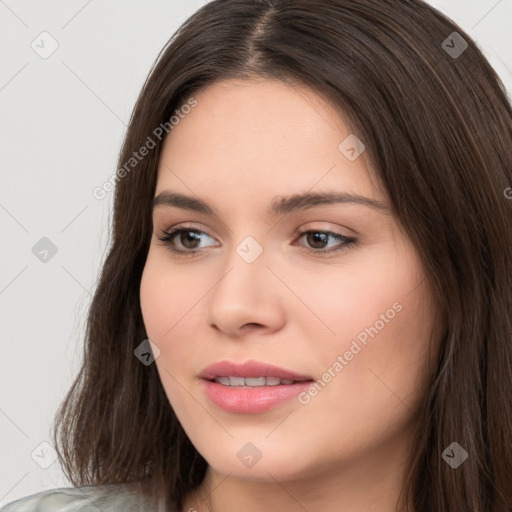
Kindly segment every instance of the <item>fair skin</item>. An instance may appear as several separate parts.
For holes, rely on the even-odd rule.
[[[141,282],[140,299],[147,336],[161,351],[155,362],[167,396],[189,438],[209,464],[202,487],[217,511],[301,511],[394,512],[419,405],[426,391],[434,352],[429,353],[429,337],[432,327],[431,297],[418,255],[388,209],[387,199],[371,179],[363,155],[351,162],[337,147],[351,132],[333,108],[312,90],[272,80],[220,81],[194,95],[198,103],[171,131],[161,153],[155,197],[167,190],[203,200],[218,212],[214,215],[163,204],[153,209],[154,233]],[[267,411],[254,414],[228,412],[210,402],[198,375],[205,366],[221,360],[243,362],[250,359],[271,364],[329,382],[306,403],[295,398]],[[352,202],[324,204],[276,215],[266,212],[274,198],[308,192],[345,192],[381,202],[383,209]],[[196,244],[190,236],[175,236],[171,246],[182,251],[199,250],[193,257],[174,253],[157,237],[177,225],[202,231]],[[250,264],[236,249],[250,235],[263,250]],[[256,446],[262,457],[251,467],[244,465],[236,455],[248,442]],[[368,327],[377,325],[377,332],[352,358],[349,353],[352,342]],[[297,227],[321,233],[328,231],[357,239],[348,246],[334,236],[325,238],[296,234]],[[195,493],[188,496],[183,511],[208,509]],[[332,368],[339,355],[344,362],[341,371]]]

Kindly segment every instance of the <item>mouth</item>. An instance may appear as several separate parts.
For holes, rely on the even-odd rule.
[[[290,384],[293,382],[302,382],[308,380],[313,380],[312,376],[302,374],[270,364],[251,360],[241,363],[237,363],[230,361],[219,361],[204,368],[198,376],[203,379],[213,381],[220,378],[219,383],[224,385],[239,386],[252,386]]]
[[[268,364],[254,361],[247,361],[241,364],[228,361],[222,361],[204,368],[199,376],[203,383],[205,393],[214,405],[228,412],[235,413],[259,413],[275,408],[294,397],[307,387],[313,382],[313,378],[309,376]]]
[[[252,377],[224,376],[219,376],[209,380],[220,384],[224,386],[233,387],[248,387],[252,388],[269,386],[292,385],[298,382],[305,382],[302,380],[297,380],[267,376],[256,377]]]

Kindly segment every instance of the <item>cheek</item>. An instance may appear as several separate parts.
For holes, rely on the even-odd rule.
[[[165,254],[150,251],[141,279],[140,292],[140,300],[143,319],[148,338],[160,349],[160,355],[155,361],[167,396],[173,400],[173,407],[183,402],[183,407],[187,408],[186,393],[183,397],[183,389],[180,384],[193,378],[198,369],[197,357],[207,348],[205,338],[196,336],[199,326],[205,322],[204,300],[205,295],[212,286],[211,282],[202,278],[196,271],[194,275],[175,265],[170,265]]]
[[[313,451],[325,451],[326,460],[349,452],[356,453],[371,446],[378,447],[391,437],[400,436],[408,428],[425,393],[427,384],[428,338],[430,326],[428,313],[425,309],[425,295],[418,289],[399,302],[402,307],[387,323],[377,325],[377,330],[359,331],[359,325],[363,317],[368,319],[364,327],[369,328],[375,324],[374,314],[360,314],[356,320],[346,318],[351,327],[338,320],[338,332],[348,332],[347,337],[336,336],[336,342],[323,338],[325,342],[321,353],[312,354],[318,369],[316,383],[309,396],[302,396],[303,407],[297,411],[295,434],[310,438],[311,429],[321,429],[323,435],[312,438]],[[350,334],[364,331],[368,336],[365,345]],[[393,290],[381,304],[388,306],[388,300],[397,296]],[[322,439],[337,439],[327,446]],[[287,435],[283,429],[283,440]]]
[[[140,300],[143,319],[148,338],[159,347],[160,354],[155,363],[167,396],[172,403],[173,407],[179,410],[186,409],[190,406],[183,398],[179,382],[183,381],[183,372],[191,355],[190,344],[180,342],[186,323],[183,319],[188,320],[193,313],[189,304],[198,300],[193,292],[194,288],[185,286],[179,272],[170,270],[160,255],[156,255],[150,251],[142,276],[140,288]]]
[[[169,268],[169,264],[165,261],[165,257],[150,251],[142,276],[140,288],[140,299],[142,314],[148,337],[156,343],[160,342],[165,345],[165,341],[172,338],[182,322],[191,312],[193,315],[193,308],[199,301],[204,292],[187,274],[173,268]],[[165,350],[165,346],[158,347]]]
[[[322,337],[325,341],[326,352],[349,349],[351,340],[359,336],[363,342],[369,336],[366,330],[377,323],[378,330],[388,330],[388,324],[394,322],[395,317],[406,315],[398,312],[414,293],[414,289],[422,279],[421,273],[410,262],[406,265],[402,262],[393,245],[356,253],[342,264],[327,264],[316,268],[314,272],[302,270],[298,272],[291,270],[282,273],[285,282],[291,283],[291,287],[301,302],[295,301],[294,320],[301,322],[301,327],[310,339]]]
[[[152,259],[150,254],[142,275],[140,289],[140,297],[141,309],[144,323],[148,337],[156,343],[164,337],[166,332],[171,325],[174,307],[175,306],[172,294],[166,293],[168,290],[164,276],[159,270],[159,266]]]
[[[356,418],[359,414],[370,425],[375,422],[383,426],[403,419],[416,408],[423,395],[435,353],[429,354],[430,333],[432,328],[429,298],[424,287],[409,286],[409,281],[395,282],[377,292],[372,301],[358,300],[359,312],[354,308],[352,316],[345,316],[345,322],[340,318],[333,326],[340,333],[336,342],[332,342],[324,349],[320,366],[324,368],[317,399],[318,413],[322,414],[322,403],[343,403],[343,408],[333,408],[330,414],[343,424],[347,410]],[[330,381],[324,386],[324,381]]]
[[[407,258],[400,258],[395,254],[388,257],[384,251],[379,258],[359,266],[344,269],[337,274],[331,271],[331,279],[327,280],[318,275],[303,282],[304,300],[323,322],[312,322],[310,317],[302,322],[303,330],[309,333],[308,338],[323,341],[315,344],[310,355],[321,381],[315,392],[325,398],[312,398],[319,407],[317,413],[322,414],[321,403],[342,403],[348,407],[339,410],[358,411],[369,418],[379,410],[383,419],[395,406],[403,407],[404,402],[413,409],[423,392],[430,366],[429,346],[433,310],[425,280],[418,262],[410,259],[411,253],[407,253]]]

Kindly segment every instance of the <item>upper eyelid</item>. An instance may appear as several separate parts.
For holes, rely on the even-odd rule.
[[[348,234],[338,233],[347,237],[360,236],[357,231],[346,226],[338,225],[338,227],[333,229],[325,227],[318,227],[313,224],[320,223],[337,224],[336,222],[332,222],[316,220],[312,220],[301,224],[299,228],[294,229],[294,232],[309,230],[314,231],[331,232],[336,233],[340,229],[348,231]],[[157,222],[153,221],[154,228],[160,223],[162,231],[168,231],[178,229],[187,229],[201,231],[215,239],[215,237],[208,232],[208,228],[199,227],[195,225],[193,221],[189,224],[185,221],[185,225],[179,222],[175,223],[168,227],[166,226],[171,223],[163,222]]]
[[[295,229],[293,233],[297,235],[302,235],[309,231],[316,232],[321,232],[341,236],[345,238],[353,238],[353,235],[340,233],[335,230],[327,228],[323,228],[315,227],[310,226],[311,222],[310,222],[303,226]],[[168,228],[163,228],[162,231],[165,232],[175,232],[181,230],[198,231],[205,234],[211,238],[216,239],[216,237],[210,234],[206,229],[202,228],[192,225],[182,225],[179,223]]]
[[[195,227],[197,226],[188,225],[184,225],[178,224],[169,228],[163,229],[164,232],[174,232],[183,230],[184,231],[194,231],[199,232],[208,236],[211,238],[216,240],[216,238],[203,228]]]

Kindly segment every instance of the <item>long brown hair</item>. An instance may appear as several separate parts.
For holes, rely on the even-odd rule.
[[[74,485],[132,482],[144,482],[144,493],[165,497],[169,510],[180,510],[185,496],[201,483],[208,465],[187,437],[170,406],[154,364],[145,366],[134,355],[134,350],[146,337],[139,301],[139,287],[152,233],[152,206],[161,142],[155,133],[194,93],[218,80],[256,76],[303,84],[324,96],[353,124],[398,220],[417,249],[443,319],[441,349],[428,392],[421,407],[416,438],[408,464],[404,492],[415,512],[452,511],[504,512],[512,509],[512,199],[512,115],[512,109],[504,85],[472,40],[461,28],[421,0],[215,0],[202,7],[179,28],[159,55],[136,103],[119,159],[119,169],[151,138],[157,144],[133,169],[117,174],[111,244],[89,309],[82,368],[56,415],[53,436],[63,469]],[[468,451],[468,459],[455,470],[440,455],[454,441]]]

